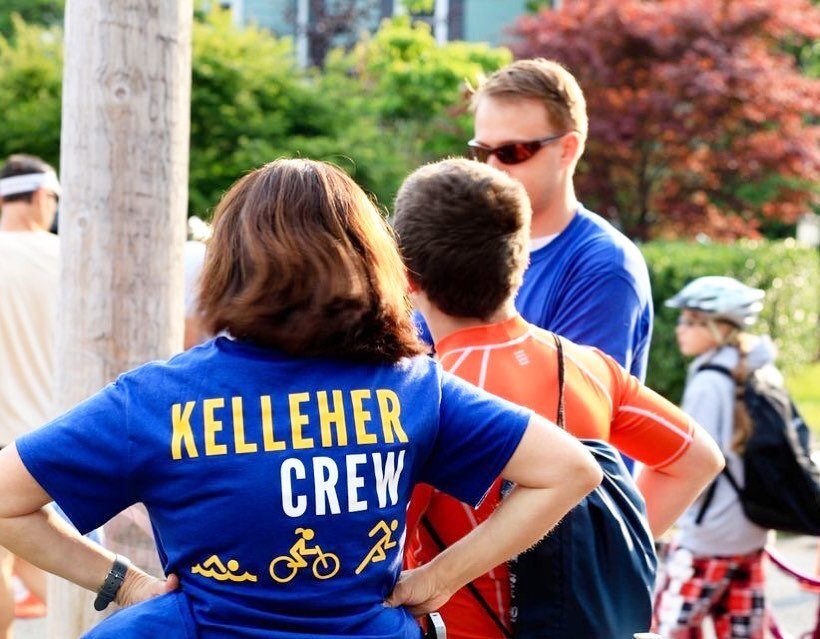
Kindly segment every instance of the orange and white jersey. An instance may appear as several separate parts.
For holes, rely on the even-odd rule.
[[[605,440],[627,455],[651,468],[661,468],[679,458],[692,442],[694,425],[689,417],[673,404],[642,384],[610,357],[598,350],[562,340],[565,365],[565,426],[569,432],[580,438]],[[503,322],[459,330],[447,336],[435,346],[444,369],[498,396],[530,408],[554,422],[557,415],[558,393],[558,363],[553,334],[527,323],[517,316]],[[408,516],[408,530],[424,513],[444,545],[451,545],[489,516],[500,500],[500,483],[498,479],[480,508],[475,509],[426,486],[417,487]],[[467,589],[461,589],[442,609],[449,636],[457,639],[504,638],[495,623]],[[504,564],[473,582],[503,622],[508,623],[509,599],[508,572]],[[441,550],[422,525],[408,537],[406,559],[410,566],[424,564]]]

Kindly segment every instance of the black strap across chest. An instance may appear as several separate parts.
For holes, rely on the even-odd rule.
[[[564,393],[565,387],[565,365],[562,341],[554,332],[552,336],[556,347],[557,355],[558,379],[558,400],[556,425],[566,430],[565,421]],[[466,584],[468,590],[504,636],[508,639],[512,639],[513,635],[491,606],[486,600],[473,582]],[[421,520],[422,525],[441,552],[447,547],[433,526],[428,517],[424,515]]]

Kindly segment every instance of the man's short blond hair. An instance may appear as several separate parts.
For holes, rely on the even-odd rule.
[[[588,121],[584,96],[579,84],[570,72],[559,63],[542,58],[531,59],[519,60],[499,70],[480,82],[472,98],[472,106],[474,110],[482,98],[487,97],[503,99],[532,99],[540,101],[546,107],[551,123],[561,131],[576,130],[581,136],[583,142],[587,139]]]

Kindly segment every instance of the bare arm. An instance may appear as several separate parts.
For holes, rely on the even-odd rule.
[[[11,445],[0,451],[0,544],[16,555],[45,570],[95,592],[102,586],[114,560],[114,553],[83,537],[54,512],[42,508],[52,500],[23,465],[15,446]],[[178,585],[175,576],[167,581],[159,580],[131,566],[115,600],[121,605],[130,605],[174,589]]]
[[[489,518],[467,535],[420,568],[403,573],[388,601],[391,606],[405,605],[416,616],[438,609],[459,588],[501,563],[536,543],[574,506],[602,480],[601,469],[589,452],[573,437],[537,415],[533,415],[519,445],[501,475],[516,483],[516,487]]]
[[[648,522],[653,536],[657,539],[663,535],[723,468],[724,458],[714,440],[699,426],[695,425],[692,436],[693,440],[682,456],[670,464],[655,470],[644,467],[637,478],[637,484],[646,502]]]
[[[699,425],[701,418],[690,411],[682,410],[639,381],[607,358],[614,378],[621,380],[619,393],[614,394],[615,412],[611,426],[611,443],[645,465],[637,476],[638,487],[646,502],[648,524],[656,539],[664,534],[723,467],[723,456],[708,431]],[[715,403],[710,397],[704,397],[700,403],[702,410],[716,411]]]

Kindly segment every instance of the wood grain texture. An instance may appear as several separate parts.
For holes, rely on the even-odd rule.
[[[57,399],[60,410],[66,410],[115,379],[122,372],[153,359],[166,358],[181,350],[183,333],[183,277],[182,258],[187,202],[191,59],[192,0],[70,0],[66,3],[61,152],[61,216],[62,260],[59,310]],[[49,585],[48,639],[75,639],[99,619],[92,609],[93,595],[55,578]]]

